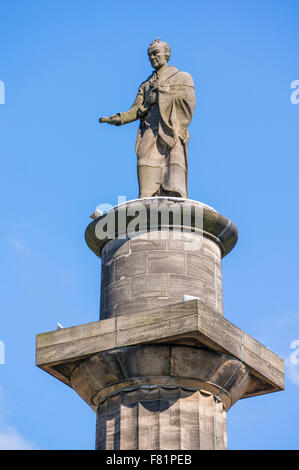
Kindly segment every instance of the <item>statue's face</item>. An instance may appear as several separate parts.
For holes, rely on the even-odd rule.
[[[155,46],[150,47],[148,51],[149,60],[150,60],[152,67],[158,70],[164,65],[168,62],[167,61],[165,54],[165,50],[163,46],[159,46],[153,45]]]

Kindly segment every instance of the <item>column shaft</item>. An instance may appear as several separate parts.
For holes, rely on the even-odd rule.
[[[109,398],[98,407],[97,420],[96,448],[100,450],[131,450],[135,449],[142,450],[199,450],[226,449],[226,413],[221,402],[211,393],[203,391],[188,391],[180,388],[170,389],[157,388],[155,389],[139,389],[129,392],[123,392]]]

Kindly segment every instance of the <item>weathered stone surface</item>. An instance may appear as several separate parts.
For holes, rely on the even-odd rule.
[[[165,305],[180,302],[184,295],[192,295],[200,298],[209,306],[222,315],[222,288],[221,251],[218,245],[214,240],[202,236],[202,233],[179,233],[180,239],[175,239],[178,233],[167,230],[138,234],[121,245],[115,240],[108,243],[105,247],[102,269],[101,310],[100,318],[104,319],[126,314],[126,310],[119,306],[132,301],[132,307],[138,299],[148,299],[148,303],[144,305],[143,310],[151,308],[156,305]],[[119,288],[118,281],[129,280],[124,298],[123,290]]]
[[[131,290],[133,298],[142,297],[149,297],[153,296],[157,297],[162,296],[168,296],[168,276],[165,274],[150,274],[148,275],[135,276],[131,281],[131,284],[132,290]]]
[[[147,309],[150,310],[155,309],[159,307],[163,307],[169,305],[178,304],[176,303],[181,303],[182,300],[179,294],[176,298],[174,296],[173,298],[169,297],[156,297],[148,298],[147,301]]]
[[[118,280],[130,277],[141,274],[147,273],[147,260],[142,253],[131,254],[126,256],[122,256],[116,259],[115,262],[116,267],[115,268],[115,280],[118,281]],[[104,272],[103,275],[104,277]]]
[[[119,449],[128,450],[132,449],[149,450],[222,450],[227,448],[226,427],[226,414],[221,401],[216,400],[212,393],[201,391],[188,391],[181,388],[169,389],[161,387],[153,389],[138,389],[109,398],[99,406],[97,416],[96,449],[101,450]]]
[[[199,278],[203,280],[208,280],[206,281],[214,280],[215,268],[215,257],[213,256],[204,263],[202,256],[194,255],[187,252],[186,255],[186,270],[185,274],[192,277]],[[218,264],[217,268],[220,265]],[[216,258],[216,262],[218,261]]]
[[[132,238],[130,242],[130,246],[132,253],[141,252],[146,252],[154,250],[156,251],[161,250],[165,250],[166,248],[166,238],[154,239],[150,239],[147,232],[146,234],[138,236]]]
[[[167,388],[182,387],[193,390],[202,389],[212,393],[222,401],[226,410],[230,408],[236,400],[240,398],[246,390],[250,381],[248,369],[238,360],[226,355],[202,348],[155,344],[119,348],[92,356],[81,363],[71,372],[70,384],[85,401],[95,408],[110,396],[140,387],[154,387],[159,385]]]
[[[102,269],[101,284],[101,288],[102,290],[109,286],[111,284],[120,279],[120,277],[119,276],[116,280],[115,275],[115,263],[112,259],[111,261],[107,261],[107,263],[103,264]]]
[[[250,382],[242,393],[243,398],[280,390],[284,388],[283,360],[227,320],[199,301],[191,301],[175,304],[145,312],[122,316],[88,324],[42,334],[37,336],[37,344],[36,361],[37,365],[56,377],[71,385],[70,378],[63,375],[62,370],[58,371],[54,368],[62,364],[70,364],[114,349],[151,343],[158,344],[176,344],[180,346],[205,347],[213,351],[231,356],[240,364],[246,366],[250,373]],[[196,360],[192,362],[196,370]],[[241,365],[239,373],[243,372]],[[80,366],[75,369],[80,370]]]
[[[148,310],[148,299],[146,298],[137,298],[117,305],[115,309],[115,316],[130,315],[130,314],[139,313],[139,312]]]
[[[119,303],[119,299],[121,299],[123,303],[124,302],[130,299],[131,295],[131,289],[130,280],[128,279],[124,279],[116,282],[109,286],[105,289],[105,302],[104,304],[106,309]]]
[[[173,274],[169,274],[169,293],[170,297],[175,296],[177,292],[202,298],[204,293],[203,286],[204,288],[204,284],[202,280],[190,277],[183,275]]]
[[[112,258],[116,258],[123,255],[129,254],[129,238],[123,239],[114,238],[116,239],[109,241],[109,243],[105,244],[101,252],[101,254],[102,262],[105,263]]]
[[[198,234],[194,233],[184,233],[184,236],[179,239],[169,236],[167,240],[167,248],[172,251],[176,251],[189,252],[193,254],[202,254],[202,243],[203,239],[198,237]]]
[[[159,252],[148,253],[148,273],[172,273],[185,274],[185,254],[182,252],[177,252],[157,251]]]
[[[246,390],[250,381],[250,376],[246,366],[239,361],[224,354],[201,348],[156,344],[149,344],[141,346],[119,348],[92,356],[76,366],[70,377],[71,386],[97,411],[98,418],[97,431],[97,448],[126,449],[181,449],[214,449],[225,448],[226,443],[225,412]],[[138,447],[135,446],[138,435]],[[126,439],[128,432],[131,436]]]

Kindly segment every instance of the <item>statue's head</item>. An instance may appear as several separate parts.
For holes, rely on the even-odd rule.
[[[150,43],[150,44],[148,48],[148,55],[152,66],[157,70],[158,70],[169,61],[170,57],[170,46],[165,42],[159,40],[161,39],[157,39]]]

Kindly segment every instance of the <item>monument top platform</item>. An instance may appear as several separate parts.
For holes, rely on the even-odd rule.
[[[101,252],[106,243],[117,238],[130,238],[139,233],[145,232],[160,231],[192,232],[214,240],[220,248],[222,257],[226,256],[234,247],[238,239],[238,232],[236,227],[231,220],[227,218],[208,205],[194,200],[175,197],[147,197],[127,201],[113,207],[103,214],[97,210],[90,217],[94,219],[89,225],[86,230],[85,235],[86,242],[89,247],[97,256],[101,256]],[[99,233],[98,227],[101,227],[101,237]],[[106,232],[102,229],[106,226]]]

